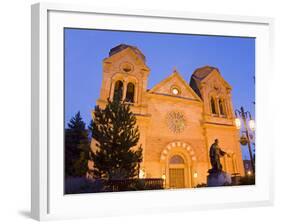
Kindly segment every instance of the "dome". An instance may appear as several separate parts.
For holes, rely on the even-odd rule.
[[[125,44],[121,44],[117,46],[111,49],[110,48],[109,55],[110,57],[128,48],[132,49],[143,61],[145,61],[145,57],[142,53],[137,47]]]
[[[207,66],[202,67],[197,69],[193,72],[192,76],[200,80],[204,79],[207,76],[214,70],[218,70],[217,68],[210,66],[207,65]]]

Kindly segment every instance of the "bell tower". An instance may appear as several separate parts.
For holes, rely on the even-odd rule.
[[[210,66],[204,66],[204,67],[196,69],[193,74],[190,81],[190,85],[197,94],[203,101],[204,105],[204,112],[206,121],[221,122],[225,123],[225,122],[229,121],[232,125],[234,116],[233,112],[233,108],[231,96],[231,92],[232,88],[222,77],[218,69]]]
[[[150,70],[147,66],[145,62],[145,57],[139,49],[133,46],[128,45],[124,44],[120,44],[110,50],[108,57],[103,60],[103,76],[101,89],[100,93],[100,97],[96,103],[102,107],[106,104],[108,98],[112,100],[117,97],[126,103],[131,104],[133,112],[137,114],[142,114],[146,113],[147,104],[146,103],[146,97],[147,83]]]
[[[244,175],[244,171],[242,159],[242,155],[239,140],[239,132],[236,127],[234,121],[234,113],[231,94],[232,89],[230,85],[225,81],[217,68],[209,66],[205,66],[195,70],[190,81],[190,85],[197,94],[203,101],[203,120],[202,125],[206,142],[206,155],[209,155],[209,148],[215,139],[219,139],[220,145],[231,157],[224,156],[221,160],[224,171],[233,174],[238,173],[243,176]],[[210,163],[208,168],[211,168]]]

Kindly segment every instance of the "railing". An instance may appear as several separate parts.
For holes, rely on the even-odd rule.
[[[164,183],[163,179],[159,178],[155,178],[133,179],[110,180],[100,179],[93,179],[83,178],[67,178],[65,184],[65,194],[90,193],[108,192],[129,191],[150,190],[163,189],[164,187]]]
[[[108,180],[103,183],[107,186],[107,187],[109,191],[124,191],[143,190],[148,190],[163,189],[164,184],[163,179],[159,178],[145,178],[143,179],[135,179],[115,180]]]

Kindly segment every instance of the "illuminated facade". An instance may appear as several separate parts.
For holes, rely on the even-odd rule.
[[[220,147],[232,156],[220,158],[224,169],[227,173],[244,175],[244,170],[240,146],[238,141],[240,132],[235,127],[231,95],[231,87],[223,78],[217,68],[206,66],[195,70],[188,84],[176,70],[169,76],[151,89],[147,89],[148,78],[151,71],[146,64],[144,55],[135,47],[122,44],[110,50],[109,55],[103,62],[103,79],[99,98],[96,103],[104,108],[108,97],[112,100],[116,92],[122,92],[122,99],[131,104],[131,109],[137,117],[137,122],[140,132],[139,144],[143,146],[143,161],[141,165],[141,175],[148,178],[164,178],[166,188],[194,187],[199,184],[206,183],[210,163],[208,154],[210,146],[216,138],[220,140]],[[91,147],[94,151],[94,143]]]

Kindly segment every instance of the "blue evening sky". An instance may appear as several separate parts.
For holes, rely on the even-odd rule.
[[[211,36],[179,34],[167,34],[136,32],[128,32],[96,30],[78,29],[65,29],[65,125],[76,112],[80,111],[84,121],[88,124],[91,118],[91,111],[94,107],[100,93],[100,89],[102,81],[102,60],[107,57],[110,49],[122,43],[138,47],[145,56],[147,65],[151,70],[148,82],[148,88],[151,88],[171,74],[175,67],[188,83],[193,72],[197,68],[207,65],[217,67],[220,71],[224,79],[233,87],[232,93],[234,109],[238,109],[242,106],[254,115],[255,86],[254,82],[255,70],[255,38]]]

